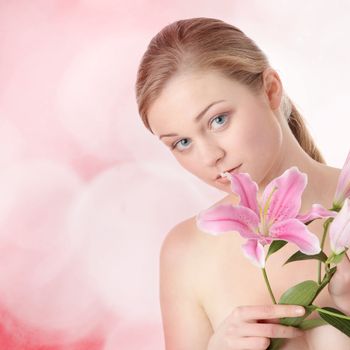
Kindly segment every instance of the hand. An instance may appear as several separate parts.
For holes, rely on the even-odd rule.
[[[339,264],[337,264],[337,269],[335,273],[331,279],[328,285],[328,290],[336,305],[349,316],[350,312],[350,261],[347,251]]]
[[[305,309],[301,307],[302,313],[296,313],[296,308],[301,306],[291,305],[271,304],[273,305],[243,306],[236,307],[231,313],[219,326],[210,339],[208,345],[207,350],[227,350],[250,349],[254,350],[263,349],[267,349],[270,343],[270,338],[293,338],[303,335],[303,331],[291,326],[286,326],[278,324],[278,318],[287,317],[300,317],[305,313]]]

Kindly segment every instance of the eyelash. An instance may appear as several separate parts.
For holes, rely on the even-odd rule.
[[[218,115],[214,117],[210,120],[208,124],[211,125],[212,122],[216,119],[223,116],[225,119],[224,118],[225,122],[226,123],[222,124],[223,125],[221,126],[226,125],[228,117],[228,114],[227,113],[223,113],[223,114]],[[183,140],[185,139],[180,139],[180,140],[175,142],[175,143],[171,145],[171,149],[174,150],[176,148],[177,144]]]

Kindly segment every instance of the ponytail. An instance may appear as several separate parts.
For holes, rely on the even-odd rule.
[[[321,163],[326,164],[325,160],[321,153],[318,149],[311,135],[307,129],[304,119],[297,109],[295,105],[288,96],[284,93],[282,100],[282,112],[288,120],[288,124],[293,134],[304,151],[312,158],[317,161]]]

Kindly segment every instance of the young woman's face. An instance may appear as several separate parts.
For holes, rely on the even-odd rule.
[[[270,75],[272,83],[270,92],[265,89],[263,93],[258,96],[254,95],[243,85],[226,77],[220,73],[212,71],[197,73],[189,73],[177,76],[168,82],[158,99],[153,103],[148,112],[148,119],[152,130],[170,150],[183,168],[208,184],[228,193],[231,192],[229,182],[221,183],[217,179],[221,171],[227,171],[239,166],[237,172],[248,172],[258,184],[266,179],[278,166],[280,160],[279,153],[282,143],[282,130],[274,106],[280,106],[276,101],[276,81],[275,75]]]

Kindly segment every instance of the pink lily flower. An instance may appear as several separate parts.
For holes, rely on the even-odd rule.
[[[337,255],[342,253],[345,249],[350,247],[350,199],[346,198],[342,207],[338,214],[334,219],[331,224],[329,229],[330,245],[333,253]]]
[[[260,203],[257,198],[258,188],[256,183],[252,181],[248,173],[226,174],[231,179],[231,190],[241,198],[238,206],[229,205],[219,205],[201,212],[196,216],[197,225],[202,231],[215,235],[225,232],[235,230],[239,232],[242,237],[247,239],[246,243],[242,245],[243,252],[253,263],[261,268],[265,268],[265,257],[264,246],[275,240],[284,240],[296,244],[301,252],[309,255],[318,254],[321,250],[318,237],[309,231],[304,223],[322,217],[334,217],[337,213],[324,208],[319,204],[313,205],[309,213],[302,215],[298,215],[301,204],[301,197],[307,183],[307,175],[299,171],[297,167],[291,167],[280,176],[272,180],[265,188]]]
[[[340,174],[335,194],[333,201],[333,207],[339,209],[341,208],[346,198],[350,198],[350,153],[349,151],[347,158],[343,167]]]

